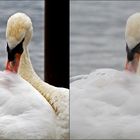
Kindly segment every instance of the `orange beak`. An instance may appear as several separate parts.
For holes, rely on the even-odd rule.
[[[17,73],[19,65],[21,54],[16,53],[15,55],[15,59],[13,61],[9,61],[8,59],[6,66],[6,70],[16,73]]]
[[[138,68],[139,61],[140,57],[140,54],[136,53],[133,60],[131,61],[126,60],[128,61],[126,61],[125,70],[127,70],[131,72],[136,73]]]

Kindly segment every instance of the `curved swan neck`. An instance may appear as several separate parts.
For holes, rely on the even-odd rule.
[[[29,82],[34,86],[34,84],[41,84],[39,83],[43,84],[40,82],[43,82],[40,78],[35,72],[32,65],[30,58],[29,52],[27,47],[25,47],[25,49],[22,55],[21,56],[20,63],[19,67],[18,72],[23,78]],[[47,84],[49,87],[50,89],[50,86],[51,85]]]
[[[36,76],[32,66],[29,54],[27,47],[22,54],[20,60],[20,62],[18,72],[22,77],[24,77],[25,80],[25,78],[29,79],[27,80],[32,80],[33,76],[37,77],[37,74]],[[25,77],[24,76],[26,73],[26,77]]]
[[[23,53],[20,60],[19,70],[18,73],[27,81],[37,90],[39,91],[49,103],[52,107],[54,109],[55,113],[57,116],[58,134],[59,133],[63,136],[60,137],[65,137],[63,138],[68,139],[69,129],[69,94],[68,96],[69,91],[68,89],[62,88],[58,88],[48,84],[49,83],[46,83],[42,80],[39,77],[35,72],[33,68],[31,63],[29,53],[27,48]],[[60,132],[60,128],[63,132],[62,135]],[[65,120],[64,118],[65,116]]]
[[[28,49],[29,48],[25,47],[26,48],[21,56],[20,63],[18,71],[19,74],[27,81],[42,94],[50,104],[52,104],[51,101],[55,93],[54,92],[56,89],[56,87],[50,85],[41,80],[39,76],[36,74],[34,70],[31,62],[30,57],[28,50]],[[56,112],[56,108],[52,106],[55,110]]]

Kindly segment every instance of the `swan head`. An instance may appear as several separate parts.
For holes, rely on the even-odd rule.
[[[136,13],[132,15],[128,18],[126,25],[125,34],[126,45],[127,59],[125,67],[126,70],[139,74],[140,74],[140,13]]]
[[[33,28],[32,25],[31,19],[26,14],[22,13],[17,13],[11,16],[10,16],[7,22],[6,35],[7,47],[8,57],[8,61],[6,67],[6,69],[11,71],[16,72],[18,71],[19,61],[20,63],[20,58],[22,54],[25,50],[32,37]]]

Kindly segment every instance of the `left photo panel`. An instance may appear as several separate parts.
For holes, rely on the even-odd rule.
[[[58,47],[56,44],[52,43],[53,38],[55,40],[57,36],[52,36],[54,33],[54,29],[52,25],[54,19],[49,15],[52,15],[52,4],[47,0],[24,0],[6,1],[2,0],[0,3],[0,10],[1,14],[0,19],[0,88],[0,139],[69,139],[69,78],[69,65],[68,56],[69,45],[61,44],[63,43],[57,41]],[[52,53],[56,51],[61,53],[61,57],[57,59],[56,56],[52,57]],[[67,33],[69,29],[65,30],[62,30],[61,37]],[[61,64],[58,68],[58,60],[61,61]],[[62,23],[64,23],[67,19],[63,18]],[[61,49],[57,49],[60,44],[62,45]],[[61,11],[65,10],[62,5]],[[68,39],[64,43],[68,44]],[[63,63],[64,67],[60,67]],[[63,55],[67,53],[67,56]],[[64,62],[60,60],[65,60]],[[67,7],[70,5],[66,5]],[[56,14],[60,14],[59,12]],[[64,17],[65,15],[61,15]],[[62,47],[65,46],[66,48]],[[53,60],[58,59],[55,61]]]

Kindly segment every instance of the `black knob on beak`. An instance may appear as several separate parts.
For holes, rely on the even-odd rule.
[[[129,49],[128,45],[126,43],[126,47],[127,57],[128,61],[132,61],[134,58],[135,53],[139,53],[140,55],[140,43],[138,43],[133,49]]]
[[[134,58],[134,52],[129,49],[127,45],[126,46],[127,58],[128,61],[132,61]]]
[[[8,59],[9,61],[13,61],[15,59],[15,55],[16,53],[21,54],[23,53],[23,44],[24,38],[15,48],[11,49],[9,47],[8,42],[7,45]]]

